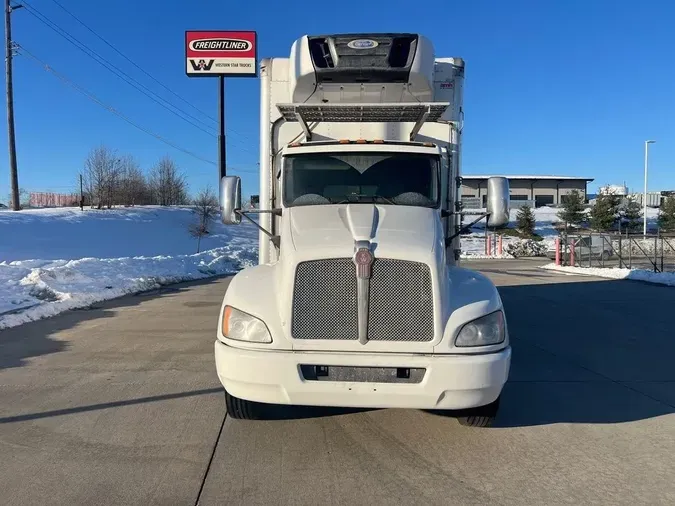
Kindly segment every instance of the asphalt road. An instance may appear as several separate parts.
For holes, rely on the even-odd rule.
[[[490,275],[501,288],[514,346],[512,370],[496,428],[466,429],[451,418],[415,410],[376,410],[352,412],[320,409],[279,410],[279,420],[248,422],[225,418],[223,395],[214,371],[212,348],[218,308],[228,280],[176,286],[157,293],[130,297],[0,332],[0,503],[24,506],[30,504],[149,504],[174,505],[335,504],[675,504],[675,382],[673,324],[675,289],[640,283],[561,275],[537,269],[534,262],[509,260],[465,263]]]

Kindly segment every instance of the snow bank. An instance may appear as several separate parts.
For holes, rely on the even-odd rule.
[[[462,252],[460,256],[461,259],[471,260],[486,259],[515,259],[512,255],[507,254],[497,255],[499,254],[493,255],[489,255],[477,253],[466,253]]]
[[[0,212],[0,261],[39,259],[50,260],[92,258],[116,258],[134,256],[187,255],[197,252],[197,241],[188,234],[188,226],[196,220],[189,207],[144,206],[140,207],[100,210],[72,208],[34,209],[15,212],[5,210]],[[201,251],[223,246],[233,237],[244,237],[257,242],[258,230],[246,222],[239,226],[226,226],[214,221],[211,228],[212,233],[202,239]]]
[[[51,316],[67,310],[89,306],[93,303],[178,282],[234,273],[244,267],[257,263],[257,229],[249,224],[229,227],[213,222],[210,234],[201,240],[201,253],[195,254],[197,242],[188,232],[188,225],[196,219],[189,208],[170,208],[149,207],[98,211],[73,209],[51,209],[0,213],[0,236],[4,238],[0,244],[0,329]]]
[[[257,251],[253,248],[239,248],[231,245],[192,255],[114,258],[108,259],[86,258],[76,260],[45,261],[35,260],[0,263],[0,329],[51,316],[70,309],[86,307],[96,302],[156,288],[167,284],[233,273],[248,265],[253,265],[257,258]]]
[[[675,286],[675,273],[669,272],[658,273],[651,271],[639,269],[617,268],[593,268],[565,266],[558,266],[553,263],[542,266],[540,268],[580,275],[586,275],[614,279],[626,279],[643,281],[671,286]]]

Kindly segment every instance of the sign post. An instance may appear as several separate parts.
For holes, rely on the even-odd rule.
[[[227,174],[226,165],[225,112],[225,77],[257,77],[257,35],[255,31],[191,31],[185,31],[186,71],[187,77],[218,77],[219,84],[218,111],[219,122],[218,139],[218,163],[219,181]]]
[[[219,182],[226,174],[226,153],[225,130],[225,94],[224,83],[225,79],[223,75],[218,76],[219,85],[218,108],[219,127],[218,140],[218,154],[219,176]]]

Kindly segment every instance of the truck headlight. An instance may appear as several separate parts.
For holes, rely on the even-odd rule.
[[[505,328],[504,315],[502,311],[497,311],[472,321],[464,325],[461,329],[454,344],[458,347],[484,346],[498,344],[504,341],[505,337]]]
[[[226,306],[223,313],[222,330],[223,335],[230,339],[249,342],[262,343],[271,343],[272,339],[268,329],[263,321],[255,317],[234,308],[230,306]]]

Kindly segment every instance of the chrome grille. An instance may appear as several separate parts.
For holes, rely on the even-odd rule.
[[[358,339],[357,316],[357,295],[355,267],[351,259],[331,259],[305,262],[299,264],[296,271],[292,313],[292,336],[297,339],[327,339],[354,340]]]
[[[356,269],[351,257],[303,262],[299,264],[296,271],[292,311],[291,333],[295,339],[313,339],[358,340],[357,311],[357,292]],[[372,275],[370,282],[368,340],[425,342],[432,340],[434,335],[431,275],[428,266],[422,263],[408,261],[376,258],[372,266]]]
[[[376,259],[373,264],[370,288],[368,340],[387,341],[429,341],[433,339],[433,306],[430,273],[428,266],[422,263],[388,259]]]

